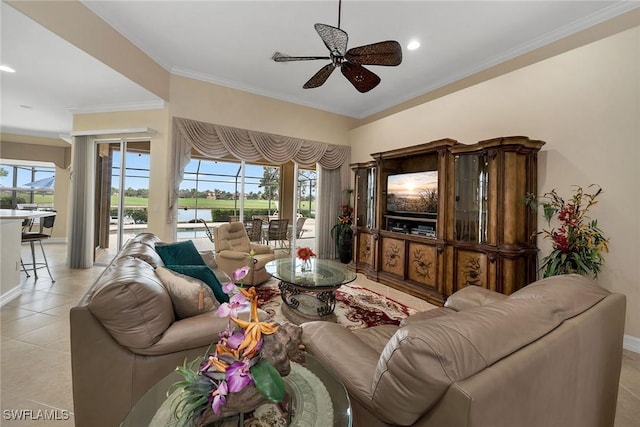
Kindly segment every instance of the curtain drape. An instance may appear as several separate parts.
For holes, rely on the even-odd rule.
[[[75,137],[72,147],[72,165],[68,231],[68,241],[68,263],[70,268],[89,268],[93,266],[93,236],[92,232],[94,223],[95,151],[95,143],[87,136]]]
[[[169,213],[167,221],[171,223],[176,219],[179,186],[184,174],[184,169],[190,159],[191,148],[195,148],[198,152],[210,158],[219,159],[231,157],[249,162],[264,161],[279,165],[292,161],[303,167],[316,165],[319,177],[324,175],[328,186],[317,191],[324,194],[318,203],[322,208],[317,210],[316,223],[317,230],[327,230],[333,226],[341,204],[343,191],[336,192],[336,187],[344,191],[349,185],[349,172],[350,150],[349,146],[331,144],[208,123],[176,117],[173,121],[174,155],[174,184],[169,193]],[[316,233],[317,249],[323,258],[335,257],[335,247],[328,233]]]

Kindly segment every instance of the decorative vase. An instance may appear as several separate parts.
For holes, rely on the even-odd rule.
[[[311,261],[312,260],[308,259],[306,260],[302,260],[301,269],[302,272],[308,272],[312,270]]]
[[[337,250],[340,261],[345,264],[351,262],[353,254],[353,233],[350,229],[344,233],[338,241],[337,246]]]

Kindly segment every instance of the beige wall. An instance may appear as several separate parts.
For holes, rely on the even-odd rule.
[[[169,162],[169,129],[170,121],[167,107],[165,109],[74,115],[74,131],[144,128],[151,128],[156,132],[151,135],[150,172],[149,204],[148,209],[149,215],[148,230],[167,240],[171,239],[174,233],[172,224],[167,224],[168,188],[169,177],[167,173],[167,166]],[[105,135],[104,138],[125,137],[141,137],[141,134],[132,134],[128,135]]]
[[[347,117],[282,101],[184,77],[171,75],[170,108],[172,116],[192,119],[217,124],[335,144],[347,145],[347,132],[356,125],[357,121]]]
[[[593,208],[593,216],[611,238],[610,253],[605,254],[605,265],[599,279],[601,286],[627,295],[627,315],[626,334],[640,338],[640,262],[638,213],[640,209],[640,174],[637,169],[640,162],[640,26],[491,80],[360,127],[350,132],[349,141],[352,148],[352,162],[370,161],[369,153],[422,143],[445,137],[468,143],[499,136],[524,135],[547,142],[539,156],[538,188],[541,194],[554,188],[568,196],[572,185],[598,184],[605,189],[599,204]],[[541,241],[542,255],[548,254],[548,242]],[[539,221],[539,230],[546,224]]]

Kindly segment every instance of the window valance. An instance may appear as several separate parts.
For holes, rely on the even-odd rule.
[[[229,154],[238,159],[250,162],[264,159],[273,164],[283,164],[290,161],[294,161],[302,166],[311,166],[317,163],[327,170],[337,169],[350,158],[350,147],[261,132],[202,122],[181,118],[174,118],[174,136],[177,149],[183,153],[192,147],[202,154],[212,158],[228,158]]]

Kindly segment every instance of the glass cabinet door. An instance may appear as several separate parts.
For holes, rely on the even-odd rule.
[[[362,227],[374,228],[375,208],[375,168],[363,168],[356,171],[357,198],[356,203],[356,225]]]
[[[375,228],[375,186],[376,178],[375,176],[376,172],[376,168],[368,168],[367,171],[367,211],[366,215],[367,217],[365,223],[367,228]]]
[[[487,239],[487,218],[488,202],[487,198],[488,184],[488,163],[486,153],[479,154],[466,154],[456,156],[454,161],[455,177],[455,239],[459,241],[478,243],[484,243]]]

